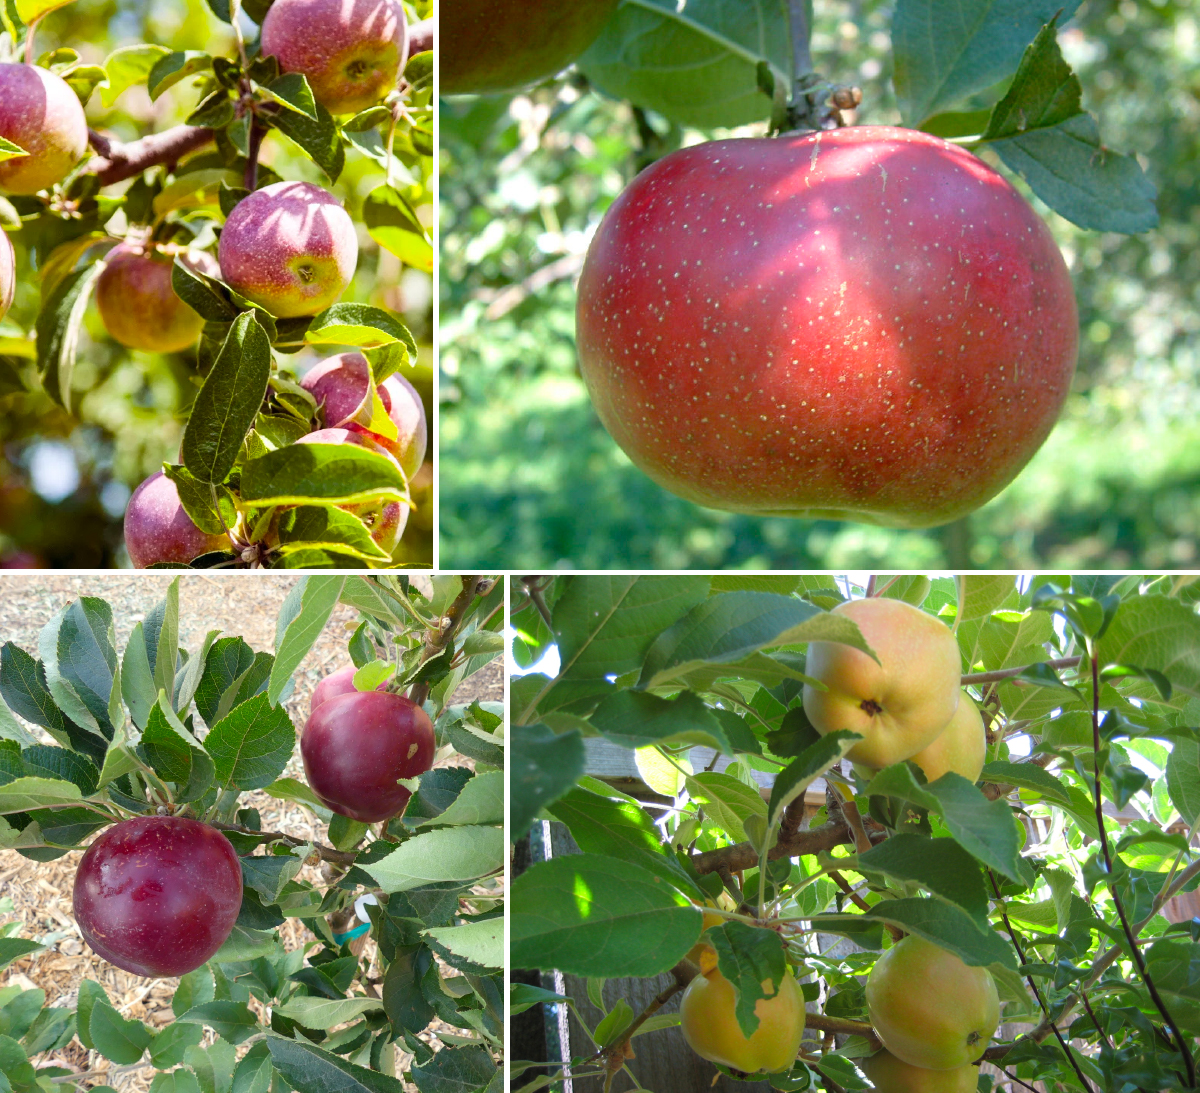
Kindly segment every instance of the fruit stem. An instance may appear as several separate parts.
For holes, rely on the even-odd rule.
[[[266,130],[258,121],[256,117],[252,116],[248,139],[248,146],[247,161],[243,179],[245,189],[252,191],[257,190],[258,168],[258,161],[261,146]]]
[[[464,620],[469,607],[480,594],[481,576],[473,574],[465,574],[460,577],[462,590],[447,610],[445,617],[446,626],[436,629],[431,627],[427,634],[425,646],[421,660],[422,665],[442,653],[451,643],[456,632]],[[430,685],[427,680],[413,684],[408,696],[416,705],[423,706],[429,695]],[[488,591],[492,588],[489,582]]]
[[[804,97],[809,85],[807,78],[813,74],[813,64],[811,52],[811,29],[809,23],[811,0],[789,0],[789,18],[793,65],[793,103],[797,103]]]
[[[27,65],[34,65],[34,53],[35,35],[36,29],[42,17],[38,16],[29,23],[27,27],[24,45],[24,60]]]

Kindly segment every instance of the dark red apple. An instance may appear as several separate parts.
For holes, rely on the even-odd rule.
[[[310,713],[315,710],[326,701],[343,694],[359,694],[352,681],[358,669],[351,664],[328,675],[318,682],[314,689],[310,702]],[[382,690],[387,684],[386,680],[375,690]]]
[[[1067,394],[1076,361],[1078,321],[1070,275],[1047,227],[1010,184],[976,157],[936,137],[897,128],[865,126],[799,136],[710,142],[677,151],[642,172],[611,206],[590,246],[578,290],[577,336],[581,368],[601,420],[634,463],[665,488],[699,504],[751,514],[843,519],[901,527],[944,524],[979,507],[1010,482],[1048,437]]]
[[[336,696],[313,707],[302,734],[301,751],[309,786],[333,811],[362,822],[375,823],[404,812],[411,791],[397,784],[398,779],[413,779],[431,768],[435,750],[433,724],[423,709],[402,695],[386,692],[355,692]]]
[[[126,820],[107,829],[86,849],[76,873],[73,897],[74,914],[87,944],[99,955],[124,970],[144,976],[179,976],[193,970],[211,958],[226,940],[238,916],[242,898],[242,875],[238,857],[228,839],[218,830],[191,818],[151,816]]]
[[[441,91],[445,94],[484,93],[510,91],[540,82],[567,67],[592,44],[617,6],[616,0],[471,0],[457,0],[443,5],[439,13]]]

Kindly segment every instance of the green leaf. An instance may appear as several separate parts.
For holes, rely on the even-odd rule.
[[[757,789],[727,774],[705,772],[686,778],[685,783],[691,798],[698,803],[702,804],[708,817],[732,837],[736,843],[747,839],[743,824],[750,815],[759,815],[765,824],[767,817],[767,806]]]
[[[374,188],[363,203],[363,220],[372,239],[407,265],[429,272],[433,271],[433,251],[432,242],[412,207],[401,193],[392,186],[383,185]]]
[[[339,576],[309,576],[301,579],[290,591],[282,606],[277,620],[275,640],[276,656],[272,669],[267,694],[272,704],[278,702],[286,685],[323,630],[342,592],[346,578]]]
[[[583,774],[585,757],[582,735],[577,729],[558,735],[543,724],[529,726],[513,725],[511,729],[512,743],[510,813],[511,836],[515,841],[525,835],[541,808],[552,804],[570,790],[579,776]]]
[[[1190,828],[1200,815],[1200,742],[1190,738],[1179,738],[1174,741],[1166,768],[1166,780],[1171,803]]]
[[[69,412],[72,408],[71,389],[80,333],[90,297],[95,284],[105,267],[105,261],[100,259],[65,277],[42,307],[36,322],[38,375],[47,394]]]
[[[18,145],[0,136],[0,162],[17,158],[26,157],[29,153],[24,150]]]
[[[52,807],[82,801],[82,796],[78,787],[69,781],[32,777],[20,777],[0,787],[0,814],[19,812],[45,807]]]
[[[0,694],[9,708],[17,715],[46,729],[56,739],[65,744],[72,742],[72,731],[82,736],[88,736],[70,722],[56,705],[47,687],[44,665],[12,642],[6,642],[0,649]]]
[[[254,1015],[243,1002],[219,999],[197,1005],[177,1017],[177,1021],[204,1025],[212,1029],[219,1036],[233,1044],[237,1044],[255,1034],[260,1029]]]
[[[183,463],[198,481],[217,484],[223,482],[235,464],[244,439],[253,424],[267,390],[271,364],[270,340],[253,312],[244,312],[234,323],[217,358],[194,401],[182,443]]]
[[[57,704],[76,722],[107,738],[111,736],[112,728],[108,713],[117,661],[112,609],[103,599],[84,597],[67,604],[44,626],[39,636],[39,650],[43,663],[47,685]]]
[[[317,548],[346,553],[369,563],[390,562],[391,556],[372,538],[370,530],[362,519],[338,507],[309,505],[291,508],[280,514],[276,527],[279,538],[279,553],[284,555]]]
[[[315,317],[305,333],[305,342],[318,345],[336,345],[375,348],[392,344],[407,346],[410,360],[415,361],[417,353],[415,341],[410,331],[391,313],[370,305],[354,303],[337,303]]]
[[[211,959],[216,963],[241,963],[255,960],[262,957],[273,957],[279,955],[279,941],[273,932],[256,930],[241,926],[235,925],[229,936],[218,951]]]
[[[179,1068],[169,1072],[156,1074],[151,1084],[149,1093],[202,1093],[199,1081],[196,1075],[184,1068]]]
[[[163,1069],[175,1066],[183,1062],[187,1049],[199,1045],[204,1035],[203,1030],[200,1026],[177,1023],[172,1023],[157,1034],[150,1048],[150,1058],[155,1067]]]
[[[452,1051],[439,1051],[423,1064],[414,1064],[409,1072],[421,1093],[457,1093],[468,1090],[481,1090],[485,1093],[500,1093],[500,1086],[496,1084],[498,1078],[502,1081],[502,1073],[496,1066],[487,1050],[480,1046],[468,1046]]]
[[[1032,790],[1049,799],[1065,805],[1070,803],[1070,795],[1062,780],[1033,763],[1015,763],[1004,761],[995,761],[985,766],[981,776],[983,780],[996,784],[1009,784]]]
[[[851,746],[863,737],[842,729],[822,737],[808,747],[781,772],[777,775],[772,788],[767,817],[767,830],[772,830],[778,825],[787,806],[844,756]]]
[[[336,182],[344,167],[345,155],[339,130],[331,115],[320,103],[314,103],[315,119],[292,109],[282,109],[272,117],[272,124],[301,148],[326,175],[331,182]]]
[[[273,1069],[268,1046],[265,1042],[259,1042],[252,1046],[250,1050],[239,1062],[234,1075],[231,1093],[268,1093],[272,1083]]]
[[[456,926],[436,928],[424,932],[451,952],[481,966],[499,968],[504,967],[504,924],[502,916]]]
[[[1176,599],[1157,595],[1142,595],[1123,601],[1114,618],[1098,643],[1096,655],[1101,667],[1111,664],[1134,664],[1161,672],[1171,682],[1174,692],[1193,698],[1200,696],[1200,660],[1194,653],[1200,645],[1200,620],[1191,607]],[[1122,692],[1141,698],[1157,706],[1162,701],[1157,688],[1151,681],[1131,681],[1122,687]]]
[[[388,456],[356,445],[314,443],[292,445],[247,461],[242,469],[241,498],[262,507],[274,505],[302,505],[320,502],[351,504],[408,499],[408,481],[400,467]]]
[[[988,895],[982,873],[976,860],[954,840],[943,838],[932,839],[910,833],[898,833],[858,856],[856,868],[865,873],[877,873],[901,883],[916,883],[935,895],[954,903],[982,924],[987,921]]]
[[[185,79],[200,72],[211,71],[213,63],[213,57],[208,52],[188,50],[171,52],[159,58],[147,74],[147,88],[151,101],[156,100],[164,91]]]
[[[789,974],[781,938],[775,931],[753,927],[737,921],[725,921],[720,926],[709,931],[707,936],[717,953],[720,973],[733,985],[736,993],[735,1015],[744,1036],[752,1036],[759,1026],[759,1019],[755,1011],[758,1001],[767,996],[763,984],[768,981],[773,985],[772,996],[780,989],[784,976]]]
[[[28,939],[9,937],[0,938],[0,970],[14,961],[44,948],[41,943]]]
[[[464,826],[455,828],[444,828],[424,833],[406,841],[397,849],[378,862],[363,867],[387,893],[398,892],[439,882],[472,880],[494,873],[502,867],[504,858],[504,836],[499,828],[487,826]]]
[[[417,826],[456,826],[472,824],[499,824],[503,823],[505,774],[501,771],[479,774],[468,781],[452,804],[440,814]]]
[[[258,694],[235,708],[212,728],[202,744],[214,761],[218,782],[243,790],[259,789],[272,783],[282,772],[291,756],[295,743],[295,730],[285,708],[271,705],[266,694]]]
[[[311,88],[304,74],[292,72],[281,76],[260,88],[267,98],[304,116],[314,123],[318,121],[316,105]]]
[[[724,754],[732,755],[734,750],[722,722],[696,694],[688,691],[671,701],[645,692],[618,691],[601,700],[590,718],[591,725],[607,739],[626,748],[635,748],[668,743],[688,743],[715,748]]]
[[[81,1043],[91,1051],[95,1048],[90,1031],[91,1012],[97,1003],[111,1006],[107,994],[101,984],[94,980],[85,978],[80,980],[78,991],[77,1016],[77,1024],[76,1033]]]
[[[268,1031],[266,1040],[273,1064],[285,1080],[302,1093],[404,1093],[404,1086],[396,1078],[358,1066],[314,1045],[284,1038]],[[458,1055],[460,1051],[451,1051],[446,1054]]]
[[[673,967],[699,938],[703,915],[685,897],[660,878],[638,866],[601,855],[571,853],[533,866],[514,880],[510,908],[510,958],[513,968],[556,969],[572,975],[613,977],[656,975]]]
[[[273,782],[263,789],[267,794],[281,800],[287,800],[304,804],[317,811],[319,815],[329,815],[329,810],[309,787],[295,779],[285,778]]]
[[[352,1020],[365,1013],[383,1009],[382,1001],[378,999],[359,997],[332,999],[303,995],[295,995],[287,1003],[274,1007],[274,1012],[291,1019],[306,1028],[330,1028]]]
[[[110,1005],[97,999],[92,1008],[89,1021],[89,1034],[96,1050],[114,1063],[125,1065],[137,1063],[154,1039],[154,1034],[140,1021],[125,1019]]]
[[[1034,39],[1041,27],[1059,12],[1067,20],[1079,5],[1079,0],[1030,0],[1016,5],[1005,0],[898,0],[892,19],[895,88],[905,122],[912,125],[998,82],[1016,68],[1027,45]]]

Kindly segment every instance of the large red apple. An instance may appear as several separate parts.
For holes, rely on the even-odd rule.
[[[375,823],[404,812],[411,790],[397,784],[399,779],[412,779],[430,769],[434,758],[435,740],[432,723],[423,709],[404,696],[388,692],[356,692],[337,695],[313,707],[301,737],[301,754],[310,788],[334,811],[361,822]]]
[[[976,157],[936,137],[897,128],[865,126],[798,136],[711,142],[674,152],[643,172],[609,209],[590,247],[578,289],[577,330],[581,368],[601,420],[636,465],[666,488],[701,505],[755,514],[846,519],[903,527],[940,525],[975,510],[1011,481],[1047,438],[1066,398],[1077,355],[1077,312],[1069,273],[1047,227],[1010,184]]]
[[[84,939],[96,953],[122,969],[144,976],[180,976],[201,966],[215,954],[231,932],[241,908],[242,874],[236,851],[221,831],[193,819],[168,816],[130,818],[107,829],[85,850],[76,873],[73,895],[73,910]]]

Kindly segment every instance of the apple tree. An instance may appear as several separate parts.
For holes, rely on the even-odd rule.
[[[860,585],[850,575],[521,576],[512,604],[512,654],[524,673],[513,679],[513,838],[529,836],[511,898],[511,959],[514,970],[513,1018],[539,1007],[564,1007],[554,1027],[572,1026],[570,1041],[513,1065],[519,1089],[554,1087],[568,1074],[580,1089],[673,1091],[736,1078],[786,1090],[972,1093],[1000,1089],[1156,1090],[1197,1088],[1199,918],[1193,917],[1197,882],[1200,588],[1193,576],[877,576]],[[940,648],[948,644],[958,662],[944,679]]]
[[[0,845],[42,862],[87,845],[74,878],[73,906],[82,937],[96,953],[125,970],[147,977],[178,976],[171,1023],[157,1029],[121,1015],[95,979],[80,982],[78,1008],[46,1007],[43,990],[0,987],[0,1088],[22,1093],[119,1086],[119,1075],[152,1067],[154,1093],[371,1091],[500,1090],[503,1037],[502,977],[504,737],[499,703],[449,704],[453,692],[500,653],[504,587],[492,577],[447,574],[435,577],[429,597],[401,577],[309,576],[298,583],[280,608],[273,654],[211,630],[198,650],[179,649],[180,581],[117,649],[111,607],[101,598],[84,595],[47,620],[35,654],[7,641],[0,654]],[[321,681],[302,735],[281,703],[293,691],[293,675],[339,602],[360,613],[346,653],[347,668]],[[340,793],[327,789],[331,763],[304,746],[318,712],[340,737],[339,772],[357,774],[365,800],[390,773],[392,801],[371,823],[351,817]],[[259,812],[242,799],[252,789],[303,807],[328,826],[328,843],[264,829]],[[401,770],[360,734],[363,700],[393,719],[391,731],[407,744],[425,733],[420,762]],[[55,940],[23,937],[20,919],[6,923],[0,937],[0,967],[42,949]],[[75,1038],[91,1053],[92,1069],[64,1066],[54,1053]],[[291,917],[311,931],[302,947],[285,949],[277,929]],[[299,738],[307,781],[285,773]]]
[[[417,339],[398,313],[402,269],[432,273],[434,253],[420,209],[429,207],[432,164],[433,21],[431,0],[359,0],[346,4],[281,0],[277,4],[216,0],[196,16],[216,27],[199,48],[127,41],[103,55],[88,42],[63,40],[62,0],[14,0],[0,11],[0,357],[0,395],[22,411],[7,426],[13,440],[83,432],[100,451],[96,459],[135,473],[123,523],[126,557],[136,567],[388,568],[431,563],[429,434]],[[16,511],[7,512],[2,530],[27,566],[80,556],[46,542]],[[129,138],[120,103],[146,117],[183,122]],[[92,543],[88,567],[117,561],[113,543]]]

